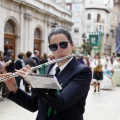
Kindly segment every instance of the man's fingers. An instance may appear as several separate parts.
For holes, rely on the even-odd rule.
[[[26,65],[26,68],[30,70],[31,70],[31,69],[30,65]]]
[[[0,74],[0,77],[5,77],[11,75],[13,73],[8,73],[4,74]]]
[[[25,75],[27,73],[25,72],[20,70],[16,70],[17,72],[17,74],[21,75]]]
[[[3,81],[6,82],[4,83],[9,84],[13,79],[13,78],[9,78]]]

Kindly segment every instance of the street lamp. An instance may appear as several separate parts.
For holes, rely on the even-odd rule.
[[[82,35],[83,41],[84,44],[86,39],[86,34],[85,33]]]
[[[85,44],[86,40],[85,42],[86,38],[86,34],[84,32],[82,36],[83,41],[84,45],[83,43],[83,55],[85,52]]]
[[[54,24],[53,22],[51,27],[54,28],[58,26],[58,23],[55,22]]]

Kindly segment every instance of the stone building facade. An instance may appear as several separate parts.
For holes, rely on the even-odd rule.
[[[50,52],[48,48],[48,35],[51,30],[54,23],[67,27],[71,30],[72,23],[71,20],[71,12],[61,7],[53,2],[49,0],[0,0],[0,27],[0,50],[4,51],[6,53],[7,50],[9,49],[13,49],[15,53],[14,59],[16,59],[19,52],[26,52],[29,50],[32,52],[36,49],[40,51],[40,55],[42,55],[44,53],[48,53]]]
[[[111,27],[111,31],[113,39],[112,48],[114,53],[116,53],[116,37],[115,39],[116,35],[116,27],[120,27],[120,0],[114,0],[114,5],[113,12],[113,16],[114,20],[113,18],[113,23]],[[115,44],[114,45],[114,43],[115,43]]]
[[[111,55],[112,51],[112,44],[113,46],[112,41],[113,41],[111,30],[111,26],[113,21],[112,21],[113,5],[113,1],[111,0],[105,0],[101,1],[97,0],[96,1],[92,0],[86,0],[85,7],[86,11],[85,9],[86,16],[85,21],[86,24],[85,25],[86,30],[85,30],[88,35],[91,33],[94,34],[98,34],[96,33],[101,32],[102,36],[101,45],[101,52],[100,50],[101,55],[105,54],[107,55]],[[97,53],[95,46],[93,50],[93,53]]]
[[[101,51],[100,51],[102,54],[111,55],[111,54],[114,50],[114,48],[112,48],[113,43],[113,39],[111,31],[111,26],[113,22],[113,15],[112,17],[113,9],[113,0],[101,0],[103,1],[97,0],[53,0],[55,1],[60,5],[64,7],[72,12],[72,21],[74,24],[72,27],[72,32],[73,40],[75,44],[76,49],[79,53],[80,52],[84,50],[81,50],[81,45],[85,44],[83,43],[89,41],[89,36],[92,32],[93,33],[97,34],[99,31],[104,34],[104,35],[102,39],[102,44]],[[95,54],[97,51],[98,53],[97,49],[98,47],[95,48],[95,51],[93,46],[93,52],[91,53]]]

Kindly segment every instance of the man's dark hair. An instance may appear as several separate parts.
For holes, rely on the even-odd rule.
[[[31,51],[27,51],[26,56],[27,57],[31,57],[32,53]]]
[[[10,56],[14,53],[12,49],[10,49],[7,51],[7,55]]]
[[[65,27],[58,26],[54,28],[51,32],[48,37],[48,41],[50,45],[50,38],[54,35],[59,34],[63,34],[67,37],[69,42],[71,43],[69,44],[73,44],[72,38],[69,30]]]
[[[40,51],[37,50],[34,50],[34,54],[35,54]]]
[[[20,59],[23,59],[24,53],[20,52],[18,55],[19,60]]]

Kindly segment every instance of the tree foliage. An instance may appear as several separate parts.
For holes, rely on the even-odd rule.
[[[89,43],[90,42],[86,42],[82,45],[83,49],[83,55],[85,52],[88,53],[90,55],[91,55],[92,47]]]

